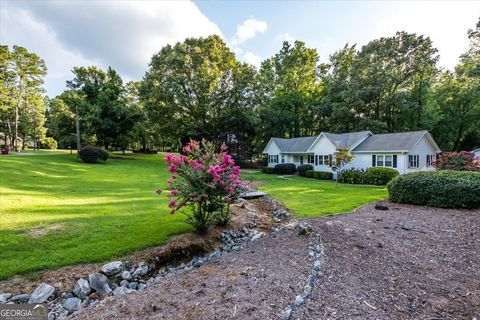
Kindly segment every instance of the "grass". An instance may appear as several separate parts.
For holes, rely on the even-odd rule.
[[[359,185],[339,184],[336,186],[335,182],[318,180],[309,178],[294,176],[283,179],[275,175],[257,172],[255,173],[246,173],[242,174],[242,179],[261,181],[258,189],[267,193],[274,198],[281,201],[287,208],[291,210],[299,217],[309,217],[348,212],[364,204],[388,197],[386,187]]]
[[[25,274],[44,269],[55,269],[64,266],[90,262],[104,261],[123,256],[135,250],[163,244],[171,235],[191,231],[191,227],[184,223],[185,215],[168,215],[167,198],[154,192],[158,188],[164,188],[169,175],[160,155],[117,155],[103,164],[84,164],[68,151],[28,151],[29,155],[18,155],[0,156],[0,280],[19,274]],[[301,217],[306,217],[348,211],[365,203],[386,197],[386,188],[364,186],[340,185],[336,188],[334,183],[297,177],[287,180],[261,173],[243,173],[242,178],[262,181],[261,189],[284,203]]]
[[[103,164],[88,165],[81,162],[67,152],[38,152],[33,155],[12,155],[0,157],[0,280],[21,273],[26,273],[43,269],[53,269],[68,265],[86,262],[100,261],[124,255],[134,250],[162,244],[170,235],[191,231],[191,227],[183,222],[185,218],[182,214],[176,215],[168,215],[166,197],[157,195],[154,191],[165,186],[168,173],[160,155],[141,155],[129,156],[137,160],[109,160]]]

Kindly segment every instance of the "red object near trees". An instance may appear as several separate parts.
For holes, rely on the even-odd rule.
[[[9,149],[5,147],[1,150],[2,155],[8,155],[9,153]]]
[[[480,171],[480,161],[476,158],[474,153],[466,151],[459,152],[445,152],[439,155],[435,163],[437,169],[442,170],[472,171]]]

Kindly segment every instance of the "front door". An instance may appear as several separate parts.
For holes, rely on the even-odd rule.
[[[304,163],[304,157],[302,156],[300,156],[300,165],[303,165]]]

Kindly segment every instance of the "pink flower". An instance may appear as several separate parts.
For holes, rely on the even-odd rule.
[[[223,158],[222,161],[224,166],[226,167],[230,166],[234,164],[234,162],[232,158],[229,154],[223,154]]]
[[[164,161],[167,163],[170,163],[174,161],[175,157],[173,154],[168,154],[168,155],[164,157]]]
[[[178,190],[174,189],[172,191],[171,189],[171,193],[173,196],[177,196],[178,194]]]
[[[176,201],[175,200],[171,200],[169,203],[169,208],[174,208],[176,204]]]
[[[170,173],[174,173],[176,169],[176,165],[172,163],[169,168],[168,170]]]
[[[205,166],[197,161],[198,160],[191,159],[193,160],[189,160],[188,162],[193,171],[201,170],[205,170]]]

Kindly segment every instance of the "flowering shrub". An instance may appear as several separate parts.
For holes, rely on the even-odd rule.
[[[213,144],[205,141],[199,142],[192,140],[183,149],[184,154],[177,156],[170,154],[163,159],[169,164],[169,171],[173,176],[168,180],[169,200],[169,206],[171,215],[187,205],[191,209],[186,211],[188,217],[187,221],[200,233],[206,233],[210,225],[217,223],[224,224],[229,221],[229,205],[237,199],[240,192],[240,169],[235,165],[231,156],[226,153],[227,147],[223,144],[220,152],[216,154]]]
[[[471,171],[480,171],[480,160],[476,158],[474,153],[465,151],[460,152],[445,152],[439,155],[435,163],[437,168],[441,170]]]

